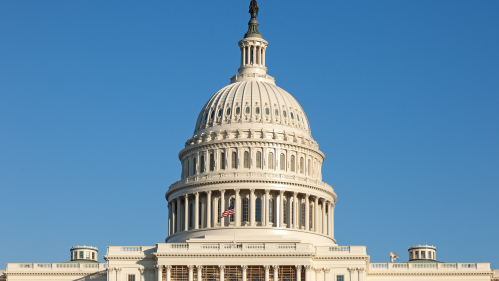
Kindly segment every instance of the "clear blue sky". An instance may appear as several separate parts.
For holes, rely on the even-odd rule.
[[[69,247],[79,244],[98,246],[103,256],[108,245],[153,245],[164,240],[167,233],[167,206],[164,195],[169,185],[180,178],[180,166],[177,155],[192,134],[198,113],[204,103],[236,73],[239,62],[238,42],[247,30],[249,0],[216,1],[0,1],[0,210],[0,270],[8,262],[61,262],[69,260]],[[339,197],[336,208],[335,236],[340,245],[366,245],[372,262],[388,262],[390,250],[407,260],[407,248],[416,243],[437,245],[437,259],[446,262],[491,262],[493,268],[499,268],[499,172],[499,1],[270,1],[261,0],[259,21],[262,34],[269,43],[267,65],[278,85],[292,94],[301,104],[310,119],[313,136],[326,156],[322,179],[334,187]]]

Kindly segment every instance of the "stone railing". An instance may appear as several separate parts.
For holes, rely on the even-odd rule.
[[[412,270],[416,271],[421,270],[431,270],[454,271],[478,271],[476,270],[483,271],[490,271],[490,263],[371,263],[369,266],[369,271],[372,272],[397,271]]]
[[[60,271],[75,270],[82,271],[80,270],[87,271],[99,271],[107,269],[108,265],[107,263],[7,263],[7,267],[6,272],[31,271]]]
[[[130,256],[143,256],[147,255],[146,252],[152,252],[155,247],[156,246],[125,246],[127,247],[119,246],[110,246],[106,249],[108,250],[107,255],[111,255]]]
[[[213,251],[224,252],[305,252],[314,253],[314,247],[308,244],[290,243],[166,243],[164,244],[158,244],[157,252],[160,253],[193,252],[209,252],[213,253]]]
[[[180,180],[170,185],[169,192],[173,191],[186,185],[196,183],[202,183],[214,181],[225,181],[246,179],[259,180],[257,179],[266,180],[271,180],[288,181],[291,183],[298,183],[312,186],[327,192],[334,192],[333,187],[317,179],[299,175],[288,174],[276,172],[275,173],[263,172],[213,172],[208,174],[196,175]]]

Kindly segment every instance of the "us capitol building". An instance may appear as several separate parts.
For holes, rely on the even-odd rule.
[[[339,246],[334,236],[334,213],[337,196],[332,187],[322,181],[321,167],[325,157],[312,137],[308,118],[300,105],[288,92],[276,86],[274,77],[269,76],[265,65],[267,44],[258,30],[258,4],[253,0],[250,5],[249,30],[238,44],[241,53],[238,74],[229,79],[231,83],[214,94],[202,108],[196,122],[193,136],[187,140],[179,155],[182,167],[181,179],[171,185],[165,195],[168,205],[168,235],[164,242],[152,246],[109,246],[104,257],[107,263],[97,263],[98,249],[90,246],[76,246],[71,248],[70,261],[63,263],[8,263],[0,278],[7,281],[28,280],[172,281],[317,281],[448,280],[499,281],[499,270],[491,270],[489,263],[445,263],[438,261],[436,247],[426,245],[413,246],[408,248],[408,262],[393,262],[398,256],[392,253],[392,263],[371,263],[365,246]],[[223,218],[224,210],[234,208],[234,214]]]

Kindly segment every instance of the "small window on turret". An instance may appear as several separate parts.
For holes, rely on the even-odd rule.
[[[82,259],[84,258],[84,252],[83,251],[79,251],[79,258]]]

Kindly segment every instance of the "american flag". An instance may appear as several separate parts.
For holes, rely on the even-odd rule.
[[[221,217],[222,218],[228,217],[229,215],[233,215],[235,214],[234,205],[235,204],[231,204],[229,208],[226,209],[223,213]]]

